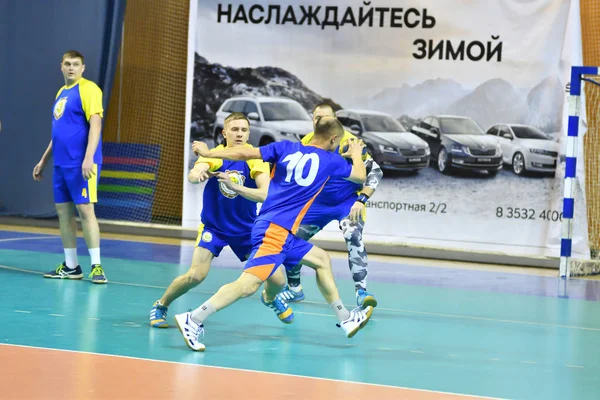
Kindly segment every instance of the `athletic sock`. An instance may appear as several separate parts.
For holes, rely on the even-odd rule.
[[[331,306],[335,312],[339,322],[346,320],[350,317],[350,312],[346,309],[341,300],[342,299],[338,299],[331,303]]]
[[[216,311],[216,310],[210,302],[211,301],[207,301],[199,307],[193,311],[191,317],[193,321],[199,324],[202,324],[205,319],[207,318]]]

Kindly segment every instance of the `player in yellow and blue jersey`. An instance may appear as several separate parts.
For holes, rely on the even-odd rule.
[[[308,241],[332,221],[339,221],[339,226],[347,246],[349,267],[354,281],[357,304],[364,308],[368,306],[376,307],[377,303],[375,296],[367,291],[368,259],[362,235],[366,218],[365,205],[369,198],[373,195],[383,176],[382,170],[369,154],[365,152],[363,160],[367,169],[367,178],[365,184],[357,184],[341,179],[331,179],[317,198],[300,225],[298,236]],[[305,299],[301,284],[301,264],[286,270],[288,285],[277,298],[287,302],[296,302]],[[313,111],[313,124],[320,118],[325,116],[334,117],[335,113],[331,105],[325,103],[316,105]],[[345,145],[348,141],[358,139],[352,134],[344,130],[344,135],[337,150],[340,154],[344,152]],[[314,133],[312,132],[302,138],[302,143],[309,144],[313,139]]]
[[[199,143],[198,150],[204,156],[223,159],[238,160],[261,159],[274,165],[267,197],[252,229],[252,252],[240,277],[236,281],[221,287],[217,293],[194,311],[176,315],[175,319],[188,347],[196,351],[203,351],[206,347],[201,341],[204,331],[204,321],[213,313],[230,305],[239,299],[254,294],[264,282],[265,287],[260,299],[267,305],[272,304],[285,284],[285,275],[280,265],[291,267],[301,262],[315,269],[318,285],[326,301],[331,305],[346,336],[351,337],[367,324],[373,308],[347,310],[340,299],[331,268],[331,260],[325,251],[295,236],[301,221],[317,196],[329,179],[339,178],[358,183],[365,182],[366,170],[361,158],[362,149],[357,142],[351,142],[347,155],[353,160],[351,165],[338,154],[330,151],[338,147],[344,129],[337,119],[329,117],[320,119],[316,125],[314,139],[309,146],[285,141],[277,142],[258,148],[237,148],[209,151],[205,143]],[[285,315],[289,317],[294,314],[286,303]]]
[[[38,164],[34,167],[33,178],[41,181],[43,169],[52,155],[54,160],[53,181],[53,191],[65,257],[64,262],[54,270],[43,275],[47,278],[70,279],[83,279],[83,274],[78,262],[76,246],[77,229],[75,217],[75,208],[79,214],[85,239],[91,259],[91,272],[89,276],[93,283],[106,283],[107,281],[100,259],[100,232],[93,205],[97,202],[97,188],[101,170],[102,160],[101,131],[103,114],[102,91],[95,83],[82,77],[85,67],[83,55],[77,51],[68,51],[63,55],[61,66],[65,84],[58,92],[55,99],[52,116],[52,138],[49,145]]]
[[[203,192],[203,206],[201,214],[201,220],[191,266],[188,272],[176,278],[167,289],[161,298],[154,303],[150,313],[150,326],[158,328],[167,328],[168,324],[166,320],[168,308],[172,302],[202,282],[208,274],[213,257],[218,257],[224,247],[229,246],[241,262],[246,261],[252,250],[251,237],[251,230],[257,216],[257,203],[262,203],[268,194],[270,166],[262,160],[233,161],[210,158],[200,156],[189,174],[188,179],[193,184],[207,182]],[[236,112],[231,114],[225,119],[223,134],[227,148],[253,148],[247,143],[249,136],[249,122],[244,114]],[[273,307],[281,309],[285,306],[275,303]],[[222,144],[215,149],[220,150],[225,148]]]

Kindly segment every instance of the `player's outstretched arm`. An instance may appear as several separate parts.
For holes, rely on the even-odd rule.
[[[209,176],[208,172],[211,166],[207,163],[201,162],[197,162],[189,173],[188,176],[188,181],[193,184],[197,184],[205,181]]]
[[[252,188],[235,183],[230,180],[228,174],[224,172],[216,172],[214,173],[208,173],[212,176],[216,176],[220,182],[241,196],[251,201],[259,203],[263,203],[266,199],[270,182],[269,174],[263,172],[257,173],[254,179],[258,188]]]
[[[220,150],[214,150],[216,149],[209,150],[206,143],[196,141],[193,145],[193,149],[195,153],[201,156],[209,158],[213,158],[237,161],[243,161],[255,159],[262,159],[262,157],[259,148],[233,147]]]

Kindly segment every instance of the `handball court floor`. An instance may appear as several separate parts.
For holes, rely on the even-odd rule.
[[[557,279],[557,271],[378,256],[370,256],[369,288],[380,301],[368,326],[352,339],[347,339],[335,325],[334,314],[320,296],[311,270],[302,278],[307,300],[293,305],[296,316],[294,324],[284,325],[259,302],[258,295],[243,299],[207,320],[204,353],[190,352],[173,323],[173,315],[198,306],[224,284],[239,277],[241,264],[227,248],[217,260],[204,283],[173,303],[168,314],[169,329],[151,329],[147,322],[152,303],[159,298],[172,279],[188,269],[194,241],[104,234],[102,241],[102,261],[110,283],[96,286],[88,282],[89,258],[82,238],[78,239],[79,261],[87,277],[84,281],[50,280],[40,276],[64,260],[58,230],[0,225],[0,361],[0,399],[279,399],[448,399],[471,398],[545,399],[599,399],[600,393],[600,280],[575,278],[567,282]],[[332,253],[335,274],[344,303],[353,308],[355,303],[353,286],[344,253]]]

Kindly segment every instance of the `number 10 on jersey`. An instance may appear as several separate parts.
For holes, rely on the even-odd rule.
[[[299,185],[304,187],[309,186],[314,183],[316,177],[318,172],[320,159],[317,154],[314,153],[304,154],[300,152],[296,152],[287,156],[282,161],[287,164],[286,170],[288,171],[285,180],[287,182],[291,182],[292,178]],[[306,164],[310,162],[308,174],[305,178],[303,174]]]

